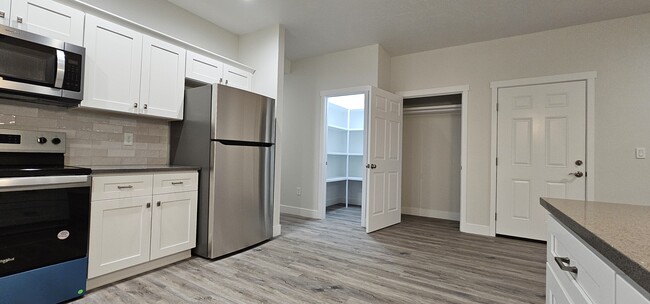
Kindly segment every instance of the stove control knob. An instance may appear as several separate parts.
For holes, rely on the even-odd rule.
[[[51,142],[55,145],[57,145],[61,143],[61,139],[60,139],[56,137],[52,139]]]
[[[39,137],[37,140],[38,143],[41,144],[45,144],[47,141],[48,140],[44,137]]]

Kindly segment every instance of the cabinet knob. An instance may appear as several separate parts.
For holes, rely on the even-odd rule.
[[[17,23],[21,23],[22,25],[23,21],[23,18],[19,16],[17,16],[16,21],[17,19]]]
[[[155,204],[159,207],[161,206],[161,201],[159,201]]]
[[[148,105],[146,104],[144,104],[143,107],[144,109],[148,109]]]
[[[228,84],[228,80],[226,80],[225,82],[226,86]]]
[[[223,82],[223,78],[220,78],[219,81],[219,83],[222,83]]]
[[[0,11],[0,18],[5,18],[5,12],[4,11]]]
[[[146,208],[150,208],[151,207],[151,203],[147,203],[146,206]]]
[[[137,108],[138,107],[138,103],[136,103],[138,102],[134,103],[134,108]]]

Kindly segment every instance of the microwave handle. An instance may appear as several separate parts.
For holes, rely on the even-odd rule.
[[[56,50],[57,59],[57,63],[56,76],[54,86],[56,88],[62,88],[65,74],[65,52],[61,50]]]

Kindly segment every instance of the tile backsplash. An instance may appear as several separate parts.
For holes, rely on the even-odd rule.
[[[91,166],[106,165],[153,165],[168,164],[169,146],[169,123],[165,121],[130,115],[96,111],[78,108],[71,109],[0,99],[0,129],[39,130],[65,132],[67,141],[65,159],[67,165]],[[133,133],[133,145],[124,145],[124,133]]]

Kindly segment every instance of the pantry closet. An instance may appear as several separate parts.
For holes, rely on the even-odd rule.
[[[326,207],[337,205],[341,207],[360,207],[362,202],[362,183],[364,171],[363,163],[364,117],[365,93],[345,96],[328,97],[326,106],[327,112],[326,148],[327,156],[326,189]]]

